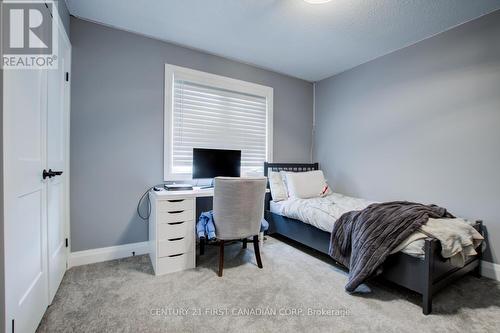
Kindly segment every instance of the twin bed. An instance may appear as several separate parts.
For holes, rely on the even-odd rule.
[[[432,298],[435,293],[460,277],[471,272],[480,275],[481,248],[476,249],[477,255],[466,258],[462,267],[458,267],[449,259],[443,258],[441,254],[441,244],[436,238],[428,237],[424,239],[407,243],[395,253],[391,254],[383,265],[382,277],[389,281],[414,291],[422,295],[422,303],[423,313],[427,315],[432,312]],[[366,200],[348,197],[333,192],[326,198],[290,200],[277,202],[273,201],[269,193],[266,197],[266,218],[270,225],[268,234],[279,234],[328,255],[331,231],[336,219],[340,217],[344,212],[362,209],[372,203]],[[268,177],[269,171],[304,172],[319,169],[319,164],[264,163],[264,174]],[[473,226],[479,233],[483,233],[481,221],[474,221]]]

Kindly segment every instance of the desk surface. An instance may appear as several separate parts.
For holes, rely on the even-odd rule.
[[[159,199],[163,198],[180,197],[210,197],[214,195],[214,190],[213,188],[203,189],[199,187],[193,187],[193,190],[170,191],[165,190],[161,191],[157,191],[151,190],[151,194],[155,197]]]
[[[193,187],[193,190],[177,191],[169,191],[165,190],[161,191],[157,191],[151,190],[150,192],[152,196],[158,199],[163,199],[161,198],[168,199],[178,197],[188,198],[191,197],[213,197],[214,193],[214,188],[203,189],[200,187]],[[266,193],[270,192],[270,190],[266,188]]]

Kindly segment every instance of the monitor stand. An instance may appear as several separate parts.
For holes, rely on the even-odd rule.
[[[209,185],[201,186],[200,189],[209,189],[214,188],[214,180],[212,177],[211,184]]]

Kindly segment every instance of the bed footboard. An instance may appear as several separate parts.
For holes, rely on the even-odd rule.
[[[440,290],[444,288],[457,279],[471,272],[480,277],[481,251],[480,247],[477,249],[478,255],[468,259],[463,267],[456,267],[451,265],[449,261],[441,256],[441,246],[438,240],[434,238],[426,238],[424,248],[424,259],[416,258],[403,253],[394,254],[389,257],[384,264],[384,269],[381,275],[384,279],[414,291],[422,295],[422,310],[425,315],[432,313],[432,300],[434,295]],[[475,228],[483,235],[482,221],[476,221]]]
[[[435,294],[459,278],[471,272],[480,277],[481,249],[477,249],[478,255],[469,259],[463,267],[453,267],[448,260],[444,259],[441,255],[441,246],[438,240],[433,238],[426,238],[424,247],[425,257],[420,259],[401,252],[389,256],[383,266],[381,277],[385,280],[406,288],[422,295],[422,311],[426,316],[432,312],[432,301]],[[330,239],[330,234],[305,223],[266,211],[266,217],[270,225],[268,234],[278,234],[328,255],[328,251]],[[477,221],[475,227],[483,235],[482,221]]]

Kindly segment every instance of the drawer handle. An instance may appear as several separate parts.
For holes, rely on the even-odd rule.
[[[184,210],[179,210],[181,211],[173,211],[167,212],[170,214],[178,214],[184,212]]]
[[[180,221],[182,222],[175,222],[167,223],[170,225],[177,225],[185,223],[185,221]]]
[[[183,255],[183,253],[179,254],[170,255],[167,257],[177,257]]]
[[[184,237],[178,237],[180,238],[176,238],[168,239],[168,241],[178,241],[184,239]]]
[[[181,202],[185,200],[183,199],[174,199],[172,200],[168,200],[168,202]]]

